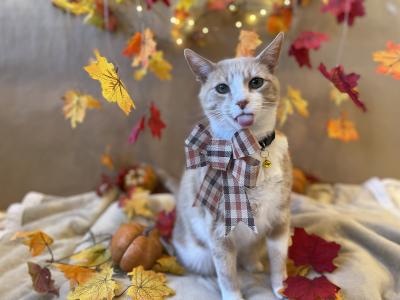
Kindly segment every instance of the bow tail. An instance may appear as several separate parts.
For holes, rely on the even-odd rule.
[[[205,177],[197,194],[195,199],[194,206],[198,206],[203,205],[208,208],[208,209],[212,215],[217,216],[218,211],[218,207],[222,194],[222,188],[220,183],[221,177],[221,171],[210,168],[208,168]]]

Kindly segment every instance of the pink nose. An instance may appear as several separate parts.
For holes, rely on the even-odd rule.
[[[236,104],[242,109],[244,109],[247,105],[249,102],[248,100],[240,100],[242,101],[238,101]]]

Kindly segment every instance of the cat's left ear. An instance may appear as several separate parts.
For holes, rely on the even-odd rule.
[[[278,64],[280,54],[284,38],[284,33],[280,32],[270,44],[259,54],[256,58],[259,62],[266,65],[271,73],[275,73],[274,72]]]

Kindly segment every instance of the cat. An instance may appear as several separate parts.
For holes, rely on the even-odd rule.
[[[292,169],[286,137],[277,131],[275,140],[267,147],[268,158],[272,163],[269,168],[260,167],[256,186],[246,191],[253,213],[258,234],[243,223],[239,223],[229,235],[225,236],[225,225],[223,217],[214,218],[204,206],[192,206],[205,174],[207,168],[188,169],[184,172],[177,197],[177,217],[173,235],[173,244],[179,261],[190,271],[205,275],[216,275],[223,300],[243,300],[237,274],[237,264],[249,271],[261,272],[265,269],[260,258],[266,246],[269,254],[269,265],[272,290],[277,297],[283,299],[279,293],[287,276],[286,269],[287,250],[290,232],[290,214],[289,210],[292,179]],[[227,59],[214,63],[206,59],[189,49],[185,49],[184,54],[190,68],[201,85],[199,96],[204,113],[209,123],[209,130],[216,139],[230,140],[237,131],[243,128],[249,128],[255,137],[259,140],[274,132],[280,95],[280,84],[274,73],[277,66],[284,36],[281,32],[258,56]],[[224,215],[223,204],[218,207],[220,217]],[[252,156],[262,161],[261,152]]]

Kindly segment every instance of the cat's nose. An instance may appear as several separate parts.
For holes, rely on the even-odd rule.
[[[235,104],[237,105],[242,109],[244,109],[247,105],[249,102],[248,100],[242,100],[240,101],[239,101]]]

